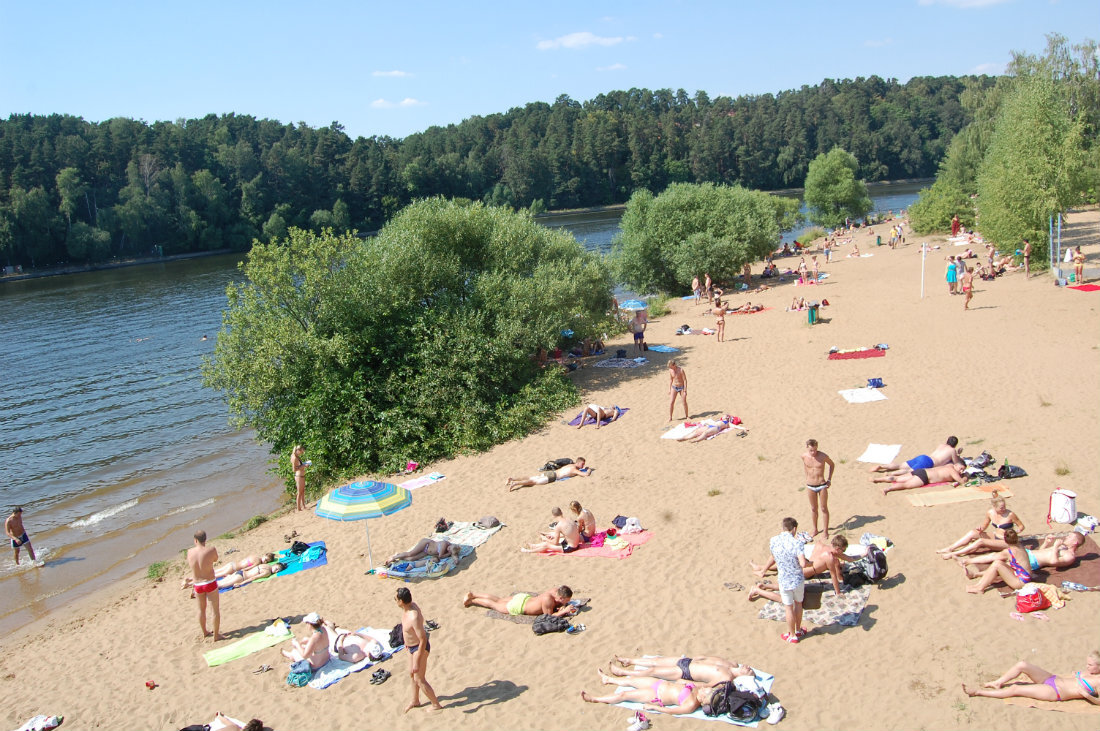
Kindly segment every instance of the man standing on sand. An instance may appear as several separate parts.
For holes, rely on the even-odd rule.
[[[828,455],[818,450],[818,441],[810,438],[806,443],[807,451],[801,455],[805,476],[805,482],[812,514],[813,532],[814,537],[820,532],[818,528],[819,510],[824,520],[824,535],[827,540],[829,536],[828,490],[831,485],[831,478],[835,468],[835,464]],[[830,473],[825,477],[824,470],[827,465]]]
[[[435,711],[442,709],[434,690],[426,679],[426,671],[430,650],[430,641],[425,627],[424,617],[418,605],[413,602],[409,588],[402,587],[396,590],[396,602],[402,609],[401,623],[406,649],[409,654],[409,671],[413,684],[412,701],[403,709],[406,713],[413,708],[421,707],[420,692],[422,689]]]
[[[807,631],[801,627],[805,586],[803,570],[806,564],[804,549],[805,543],[795,536],[798,524],[794,518],[788,517],[782,520],[782,532],[771,539],[769,546],[776,566],[780,595],[785,611],[789,631],[780,636],[786,643],[797,644]]]
[[[692,289],[694,296],[696,306],[699,304],[701,298],[702,292],[699,279],[697,275],[693,277],[691,284]]]
[[[208,601],[212,608],[213,616],[213,635],[215,642],[223,639],[220,633],[220,611],[218,587],[213,564],[218,561],[218,552],[214,547],[206,545],[207,536],[204,530],[198,530],[194,535],[194,545],[187,553],[187,560],[193,575],[193,591],[198,600],[199,622],[204,638],[210,636],[206,623],[206,610]]]
[[[686,420],[689,416],[686,389],[686,374],[683,368],[679,366],[675,360],[670,360],[669,364],[670,386],[670,416],[669,421],[674,421],[673,414],[675,404],[678,396],[682,397],[684,409],[684,419]]]
[[[647,321],[644,317],[644,310],[638,310],[631,321],[629,326],[633,335],[635,350],[642,353],[645,349],[644,335],[647,325]]]
[[[713,283],[712,279],[709,273],[705,273],[705,296],[708,302],[712,299]]]
[[[36,557],[24,527],[22,520],[22,515],[23,511],[22,507],[17,506],[12,511],[11,515],[6,519],[5,526],[5,531],[10,540],[11,546],[14,551],[14,561],[17,566],[19,563],[19,556],[21,547],[26,547],[32,563],[36,561]]]
[[[1030,259],[1032,248],[1028,240],[1024,239],[1022,248],[1023,262],[1025,273],[1025,279],[1030,279]]]

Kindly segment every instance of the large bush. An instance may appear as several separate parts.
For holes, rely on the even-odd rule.
[[[975,217],[973,202],[963,189],[953,185],[941,177],[929,188],[921,189],[918,199],[909,209],[909,220],[914,232],[922,235],[937,232],[950,231],[952,218],[957,215],[961,224],[969,230],[974,229]]]
[[[398,468],[409,459],[425,462],[468,450],[481,450],[539,427],[548,415],[576,402],[577,391],[558,369],[539,370],[530,357],[537,347],[553,345],[567,327],[582,337],[603,330],[611,300],[611,277],[598,257],[585,251],[571,235],[539,226],[527,215],[496,208],[431,199],[408,206],[373,239],[362,241],[353,236],[291,230],[287,239],[269,244],[256,242],[243,269],[247,280],[227,288],[228,305],[213,356],[203,366],[204,383],[225,393],[233,424],[250,426],[281,455],[280,470],[287,476],[289,451],[295,443],[305,444],[314,480]]]
[[[621,222],[622,233],[617,237],[613,249],[614,272],[620,281],[640,291],[678,292],[687,288],[693,277],[709,273],[717,281],[727,281],[739,274],[744,264],[760,260],[778,244],[781,222],[789,225],[798,209],[798,201],[740,187],[681,183],[672,185],[658,196],[644,190],[635,193],[629,201]]]
[[[839,147],[834,147],[830,152],[820,154],[810,163],[805,182],[805,198],[811,221],[830,228],[835,228],[843,224],[846,218],[860,219],[871,210],[872,205],[865,183],[856,177],[859,167],[856,157]]]

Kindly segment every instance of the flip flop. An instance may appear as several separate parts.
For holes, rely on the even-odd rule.
[[[733,591],[742,591],[746,588],[743,585],[737,582],[727,582],[723,584],[724,587]]]
[[[1050,621],[1050,618],[1043,612],[1041,611],[1031,612],[1031,616],[1038,620],[1045,621]]]
[[[1009,617],[1017,621],[1022,622],[1026,621],[1025,616],[1019,612],[1015,611],[1009,613]]]
[[[272,670],[271,665],[263,664],[253,671],[253,674],[261,674]]]
[[[390,672],[384,669],[378,669],[372,676],[370,682],[372,684],[379,685],[383,683],[391,676]]]
[[[425,628],[429,631],[433,631],[439,629],[439,625],[436,621],[432,620],[427,620],[425,623]]]
[[[284,539],[286,543],[291,543],[300,534],[295,530],[291,530],[293,531],[289,534],[284,535]]]
[[[796,632],[795,637],[799,639],[805,636],[809,632],[804,628],[800,627]]]

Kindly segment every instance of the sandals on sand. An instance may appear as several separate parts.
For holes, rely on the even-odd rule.
[[[372,684],[379,685],[385,682],[391,675],[390,671],[380,668],[373,673],[370,682]]]
[[[722,585],[726,588],[733,591],[742,591],[746,588],[743,585],[737,582],[727,582]]]
[[[428,632],[433,631],[439,629],[439,625],[436,621],[432,620],[427,620],[425,623],[425,627]]]
[[[299,535],[296,530],[292,530],[291,534],[284,534],[284,541],[287,543],[292,543],[295,538]]]
[[[253,671],[253,674],[261,674],[272,670],[271,665],[263,664]]]
[[[795,644],[799,643],[799,639],[797,636],[793,636],[789,633],[784,633],[781,635],[781,639],[786,642],[791,644]]]

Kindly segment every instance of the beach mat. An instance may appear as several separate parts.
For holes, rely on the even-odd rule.
[[[519,615],[515,616],[507,614],[503,614],[491,609],[486,609],[486,616],[495,619],[500,619],[518,624],[533,625],[537,617],[530,615]],[[579,608],[586,607],[592,599],[573,597],[571,601]],[[517,593],[526,593],[535,596],[542,592],[522,591],[515,591],[508,594],[509,598]]]
[[[671,346],[658,344],[660,345],[647,345],[647,350],[655,352],[666,353],[674,353],[679,352],[679,349]]]
[[[1085,541],[1079,550],[1077,562],[1071,566],[1063,568],[1047,567],[1040,568],[1033,572],[1033,581],[1060,586],[1062,581],[1071,581],[1087,586],[1100,586],[1100,547],[1091,536],[1086,536]],[[1021,544],[1028,548],[1036,548],[1045,536],[1026,536],[1021,538]]]
[[[867,403],[876,401],[887,400],[887,397],[881,393],[879,389],[865,387],[861,388],[840,390],[837,392],[849,403]]]
[[[463,544],[460,548],[460,554],[457,559],[451,556],[433,561],[421,566],[410,566],[412,562],[404,561],[395,563],[390,566],[375,569],[375,574],[382,577],[406,580],[419,579],[433,579],[445,575],[456,568],[461,561],[474,552],[474,548]]]
[[[857,351],[831,353],[827,356],[829,360],[841,360],[860,359],[882,357],[886,356],[886,350],[872,349]]]
[[[1053,702],[1020,697],[1002,699],[1005,704],[1017,706],[1034,708],[1040,710],[1055,711],[1074,714],[1085,714],[1100,715],[1100,706],[1094,705],[1083,699],[1075,699],[1067,701]]]
[[[1100,285],[1092,284],[1083,284],[1085,285],[1070,286],[1066,288],[1079,291],[1088,292],[1100,291]]]
[[[364,634],[379,642],[382,647],[384,654],[379,660],[372,660],[368,657],[357,663],[351,663],[340,660],[333,655],[325,665],[315,671],[308,685],[315,689],[324,689],[338,682],[352,673],[356,673],[362,670],[389,659],[392,655],[401,650],[404,646],[393,648],[389,645],[389,630],[366,627],[359,629],[359,633]]]
[[[398,486],[410,490],[417,489],[434,483],[446,478],[444,474],[438,472],[434,472],[427,475],[405,481]]]
[[[853,626],[858,624],[860,617],[868,602],[871,586],[867,585],[851,589],[837,596],[833,593],[831,581],[827,580],[813,579],[806,582],[805,600],[803,604],[804,620],[818,626],[830,625]],[[757,617],[780,622],[786,622],[785,610],[782,604],[768,600],[760,611]]]
[[[975,486],[963,486],[949,490],[917,493],[908,496],[912,505],[919,507],[926,507],[958,503],[979,500],[988,500],[995,489],[1002,498],[1014,497],[1012,491],[999,482]],[[931,486],[949,483],[935,483]]]
[[[581,422],[581,415],[579,414],[566,424],[570,426],[579,426]],[[589,425],[595,424],[595,419],[590,416],[586,416],[584,424]],[[606,426],[613,421],[610,419],[605,419],[600,422],[601,426]],[[619,418],[630,410],[629,408],[620,408]]]
[[[642,531],[638,533],[620,535],[608,540],[606,536],[606,531],[602,531],[604,539],[601,546],[588,546],[566,554],[557,552],[538,553],[534,555],[546,557],[603,557],[621,559],[629,557],[636,546],[642,545],[649,541],[652,536],[651,531]],[[608,545],[609,540],[615,545]]]
[[[900,444],[889,445],[870,443],[865,451],[861,456],[856,459],[860,462],[879,464],[892,464],[900,452],[901,446]]]
[[[433,534],[433,538],[443,537],[453,544],[475,548],[483,544],[493,535],[501,530],[506,525],[502,523],[492,528],[479,528],[474,522],[462,521],[455,521],[447,531],[441,534]]]
[[[738,721],[725,714],[718,716],[708,716],[699,709],[692,713],[675,716],[679,718],[689,718],[707,721],[722,721],[734,725],[752,728],[758,727],[760,721],[746,722]],[[756,677],[766,692],[770,694],[775,680],[775,676],[755,668],[753,668]],[[630,701],[622,701],[613,705],[635,710],[644,710],[646,704]],[[642,684],[647,688],[650,684]],[[623,692],[621,689],[615,692]]]
[[[203,656],[209,667],[215,667],[228,662],[245,657],[260,650],[268,648],[294,637],[288,626],[285,635],[271,635],[262,630],[251,634],[231,644],[208,651]]]
[[[732,315],[748,315],[757,314],[775,309],[771,307],[766,307],[760,310],[750,311],[729,311],[725,314]]]
[[[637,368],[645,362],[643,358],[643,363],[640,363],[636,360],[621,358],[611,358],[609,359],[601,360],[594,364],[594,367],[609,368]]]

